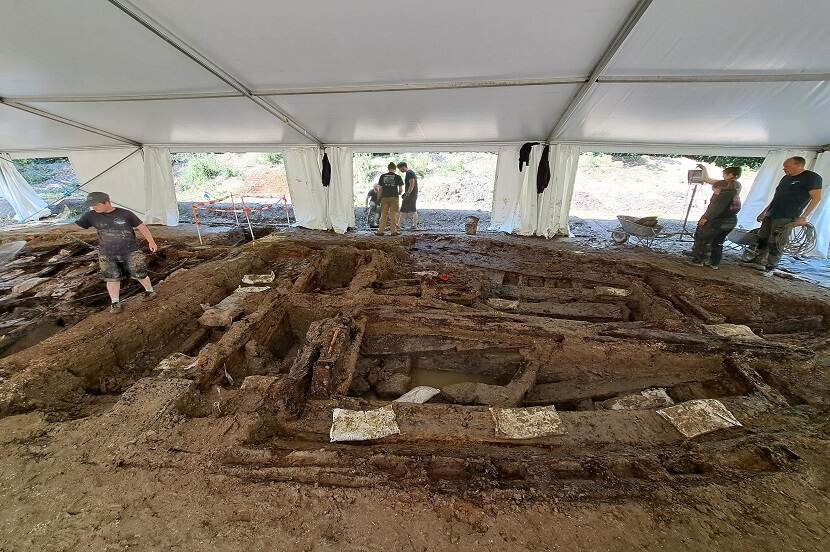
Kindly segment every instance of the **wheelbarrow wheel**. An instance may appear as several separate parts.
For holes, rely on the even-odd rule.
[[[757,256],[757,251],[751,248],[745,247],[741,254],[741,259],[745,262],[752,262]]]
[[[622,244],[628,241],[630,234],[622,230],[614,230],[611,234],[612,239],[615,244]]]

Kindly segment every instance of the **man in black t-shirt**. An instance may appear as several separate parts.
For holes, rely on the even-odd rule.
[[[408,215],[412,217],[411,230],[417,230],[417,223],[418,219],[417,208],[418,185],[417,176],[414,171],[409,169],[406,162],[400,162],[397,166],[399,171],[405,175],[403,179],[405,190],[402,196],[402,202],[400,208],[400,218],[399,223],[402,228]]]
[[[806,225],[807,220],[821,200],[822,178],[816,173],[805,169],[805,158],[796,156],[787,159],[783,164],[785,175],[781,180],[769,205],[756,218],[762,225],[758,233],[758,261],[764,263],[766,276],[771,276],[783,253],[778,242],[783,233],[788,233],[793,226]]]
[[[151,252],[157,251],[158,247],[146,225],[131,211],[113,206],[108,195],[102,192],[91,192],[87,197],[86,203],[91,209],[79,218],[75,224],[85,229],[93,227],[97,230],[98,240],[99,262],[102,278],[106,283],[107,290],[111,300],[110,312],[117,313],[122,311],[120,300],[120,290],[121,280],[129,276],[139,281],[145,289],[144,300],[151,300],[156,296],[147,272],[146,260],[138,245],[134,229],[138,230],[147,241]]]
[[[387,220],[388,218],[390,223],[392,236],[398,236],[398,225],[399,199],[400,193],[404,185],[400,176],[395,173],[396,167],[395,163],[388,163],[388,172],[380,176],[378,184],[381,208],[380,225],[376,234],[382,236],[385,231]]]

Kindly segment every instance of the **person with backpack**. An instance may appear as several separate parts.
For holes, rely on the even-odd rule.
[[[694,242],[691,263],[695,265],[706,265],[713,269],[718,269],[722,258],[724,242],[727,236],[737,225],[737,214],[741,208],[741,201],[740,197],[741,185],[738,180],[743,170],[739,167],[728,167],[723,170],[723,180],[718,180],[708,177],[707,169],[699,163],[697,167],[703,171],[703,181],[712,185],[712,196],[705,212],[700,219],[694,235]]]

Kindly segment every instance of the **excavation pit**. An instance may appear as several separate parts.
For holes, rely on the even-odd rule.
[[[299,495],[396,496],[485,500],[497,511],[512,504],[650,504],[664,500],[666,489],[686,501],[707,490],[761,485],[810,470],[816,460],[800,444],[815,438],[827,400],[825,333],[830,300],[690,277],[672,266],[554,250],[545,252],[484,239],[474,242],[417,238],[404,245],[336,237],[315,240],[274,234],[247,245],[165,251],[166,268],[188,259],[194,266],[165,278],[155,304],[128,301],[121,319],[100,312],[0,359],[0,424],[37,418],[50,426],[56,447],[70,457],[79,445],[78,466],[127,466],[135,474],[161,469],[184,479],[195,469],[211,480],[228,482],[222,493],[239,501],[254,489],[290,489]],[[716,399],[742,424],[687,438],[658,412],[668,405]],[[357,411],[392,409],[399,432],[375,440],[330,442],[335,408]],[[497,431],[492,409],[529,409],[555,407],[560,429],[520,439]],[[423,384],[441,390],[424,404],[395,402],[398,397]],[[206,310],[232,304],[222,325],[199,323]],[[243,284],[244,275],[271,275],[272,282]],[[26,445],[38,447],[43,434]]]

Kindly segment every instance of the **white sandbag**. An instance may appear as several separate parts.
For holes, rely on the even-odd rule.
[[[674,405],[674,401],[668,395],[664,388],[656,388],[652,389],[647,389],[639,393],[616,397],[606,400],[601,403],[602,407],[609,410],[638,410],[662,408]]]
[[[565,427],[554,406],[548,406],[521,408],[489,408],[490,412],[494,420],[497,436],[512,439],[526,439],[552,435],[560,435],[566,433]]]
[[[676,428],[684,437],[691,438],[720,429],[742,426],[734,416],[720,401],[713,399],[702,399],[685,402],[678,405],[659,410],[656,412]]]
[[[250,285],[257,284],[268,284],[273,282],[275,278],[275,274],[272,270],[269,274],[248,274],[244,275],[242,279],[242,283]]]
[[[373,440],[400,433],[396,420],[396,415],[390,404],[378,409],[366,411],[355,411],[337,408],[333,409],[333,419],[330,431],[330,442],[362,441]]]
[[[393,401],[393,402],[397,402],[421,404],[425,403],[432,398],[440,393],[440,389],[428,386],[417,386],[410,390],[406,393]]]

